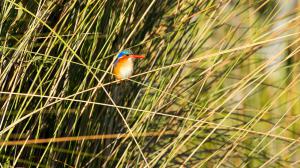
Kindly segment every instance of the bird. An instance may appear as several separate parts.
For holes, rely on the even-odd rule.
[[[142,59],[146,56],[142,55],[133,54],[133,53],[131,50],[127,49],[125,50],[124,50],[119,53],[118,53],[116,61],[114,62],[113,69],[113,73],[118,80],[122,80],[127,79],[133,74],[134,62],[135,59]]]

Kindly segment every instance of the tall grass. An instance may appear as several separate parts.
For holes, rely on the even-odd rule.
[[[299,162],[299,90],[299,8],[296,3],[287,10],[281,0],[186,0],[146,1],[132,0],[114,1],[40,0],[32,1],[2,0],[0,4],[1,9],[0,18],[0,103],[1,107],[0,134],[0,166],[13,167],[181,167],[299,167]],[[144,60],[135,62],[134,74],[130,79],[118,82],[111,73],[113,63],[118,52],[126,48],[147,56]]]

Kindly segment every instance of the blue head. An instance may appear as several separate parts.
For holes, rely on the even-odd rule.
[[[130,50],[124,50],[122,51],[117,55],[118,59],[125,55],[130,55],[134,53]]]

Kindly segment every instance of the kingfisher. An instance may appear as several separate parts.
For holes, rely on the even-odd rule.
[[[135,59],[141,59],[145,57],[143,55],[139,55],[133,54],[134,53],[130,50],[122,50],[117,56],[117,58],[115,62],[114,61],[113,72],[114,74],[118,80],[122,80],[127,79],[132,75],[133,71],[134,64],[133,64]]]

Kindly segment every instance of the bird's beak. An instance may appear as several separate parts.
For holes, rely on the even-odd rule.
[[[128,55],[129,58],[137,58],[142,59],[146,57],[143,55]]]

